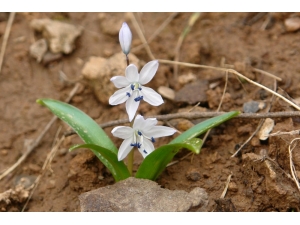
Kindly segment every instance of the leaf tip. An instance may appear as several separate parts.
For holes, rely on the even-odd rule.
[[[43,103],[43,99],[37,99],[36,102],[37,103],[43,106],[45,106],[44,101]]]

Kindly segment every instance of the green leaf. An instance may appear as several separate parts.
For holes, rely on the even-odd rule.
[[[77,108],[69,104],[59,101],[51,99],[38,99],[36,102],[46,107],[52,111],[52,113],[72,127],[76,133],[80,136],[83,141],[88,144],[94,144],[110,150],[117,155],[118,150],[111,140],[99,125],[91,118],[86,114]]]
[[[165,168],[167,165],[173,158],[178,152],[180,149],[185,148],[190,150],[195,153],[199,154],[202,144],[202,140],[198,138],[193,138],[183,143],[180,143],[168,144],[160,147],[147,156],[141,164],[135,176],[137,178],[141,178],[145,179],[156,180],[157,178]]]
[[[118,181],[123,180],[131,176],[128,170],[123,161],[118,161],[117,156],[109,150],[100,146],[92,144],[83,144],[81,145],[77,145],[70,148],[70,151],[80,148],[89,148],[104,164],[110,171],[114,177],[115,181]]]
[[[214,117],[206,120],[194,126],[183,133],[181,134],[170,142],[169,144],[180,143],[190,139],[198,136],[204,133],[210,129],[215,127],[236,116],[240,114],[240,112],[238,111],[234,111],[226,113],[225,113],[219,116]]]

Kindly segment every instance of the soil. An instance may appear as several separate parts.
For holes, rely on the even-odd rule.
[[[0,77],[0,174],[11,166],[26,152],[26,143],[36,139],[53,116],[49,111],[34,102],[39,98],[51,98],[64,101],[77,81],[82,85],[70,102],[100,123],[126,118],[126,112],[123,105],[113,107],[99,102],[89,83],[82,79],[81,70],[91,56],[100,56],[106,58],[121,51],[118,40],[118,31],[123,21],[127,21],[133,33],[133,54],[144,63],[151,60],[145,48],[139,47],[142,43],[127,13],[17,13],[13,23],[7,45]],[[298,134],[273,136],[262,142],[256,134],[235,158],[230,156],[252,135],[259,123],[259,119],[232,119],[211,131],[199,155],[194,155],[181,159],[190,152],[182,149],[175,157],[179,162],[167,168],[157,180],[158,184],[167,189],[191,191],[195,187],[201,187],[207,191],[209,198],[208,211],[300,211],[300,192],[291,176],[288,145]],[[300,92],[300,38],[299,31],[288,31],[285,25],[285,19],[300,15],[288,13],[202,13],[185,38],[180,49],[179,61],[217,67],[225,66],[233,68],[249,78],[272,89],[274,88],[274,79],[250,68],[257,68],[271,73],[283,79],[277,83],[279,93],[297,102]],[[61,121],[57,120],[38,145],[14,171],[0,181],[0,193],[13,193],[8,201],[0,201],[0,211],[22,211],[29,194],[34,191],[24,211],[80,211],[78,196],[82,193],[115,183],[113,177],[89,150],[85,149],[68,152],[68,148],[82,141],[75,135],[66,137],[53,159],[49,167],[42,173],[42,167],[55,142],[69,127]],[[30,21],[38,18],[48,18],[72,24],[83,28],[83,34],[75,41],[75,49],[72,53],[50,61],[46,64],[39,63],[29,55],[29,46],[41,36],[30,28]],[[149,86],[156,90],[161,86],[168,86],[177,93],[186,85],[177,81],[182,75],[204,81],[206,90],[200,104],[192,109],[198,111],[216,111],[221,98],[226,79],[224,72],[180,66],[176,78],[173,65],[160,63],[158,72]],[[229,74],[227,90],[220,111],[243,110],[243,103],[255,101],[266,103],[266,107],[257,113],[263,113],[271,106],[271,93]],[[174,60],[176,43],[193,13],[179,13],[152,40],[149,46],[156,59]],[[139,112],[144,115],[164,114],[189,111],[195,105],[191,99],[174,102],[165,98],[165,104],[156,108],[147,104],[142,104]],[[147,40],[172,13],[134,13]],[[291,118],[274,118],[275,126],[272,132],[297,130],[300,126],[299,117]],[[269,112],[296,111],[291,106],[276,97]],[[179,119],[168,123],[181,131],[198,122]],[[2,44],[9,13],[0,13],[0,40]],[[300,176],[300,152],[296,147],[293,152],[296,175]],[[106,127],[105,130],[119,147],[121,141],[111,136],[112,127]],[[35,190],[30,187],[40,174],[43,174]],[[230,179],[225,197],[221,197],[228,179]],[[157,144],[167,143],[172,138],[162,138]],[[23,180],[27,183],[21,191],[17,188]],[[66,74],[68,80],[60,78],[60,70]],[[136,154],[136,168],[142,157]]]

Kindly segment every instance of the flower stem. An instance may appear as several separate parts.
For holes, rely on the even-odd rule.
[[[133,175],[133,171],[134,155],[134,147],[129,153],[127,157],[127,167],[129,172],[132,177]],[[130,127],[133,127],[133,122],[134,124],[135,116],[132,121],[130,123]],[[129,61],[127,56],[126,54],[127,63],[129,63]]]
[[[127,54],[126,57],[127,66],[129,66],[129,59]]]
[[[130,152],[127,157],[127,167],[129,172],[132,177],[133,175],[133,170],[134,154],[134,147]]]

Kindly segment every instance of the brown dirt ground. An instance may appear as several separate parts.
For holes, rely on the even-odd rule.
[[[108,57],[120,50],[117,33],[110,34],[103,27],[103,18],[111,23],[107,25],[120,27],[121,21],[127,21],[133,32],[133,47],[142,44],[127,14],[121,13],[106,13],[101,15],[102,21],[98,13],[17,13],[10,33],[0,78],[0,173],[15,163],[25,151],[24,142],[37,138],[53,115],[46,109],[35,103],[36,99],[45,97],[61,100],[65,100],[75,83],[61,81],[58,71],[63,70],[71,81],[80,78],[83,66],[90,56]],[[231,158],[238,146],[244,143],[255,130],[259,120],[249,119],[234,119],[212,130],[200,154],[189,157],[167,168],[157,181],[164,188],[189,191],[198,186],[206,189],[210,199],[207,211],[300,211],[300,193],[290,176],[288,145],[298,135],[288,135],[271,137],[266,141],[260,141],[256,136],[246,145],[237,157]],[[274,74],[282,79],[278,86],[284,95],[296,99],[300,96],[300,37],[299,32],[286,32],[284,24],[286,18],[299,15],[288,13],[261,14],[261,18],[254,13],[202,13],[185,39],[181,47],[179,61],[219,67],[224,59],[226,64],[233,65],[235,69],[255,81],[272,88],[274,79],[248,69],[254,67]],[[65,139],[49,167],[43,175],[28,204],[25,211],[80,211],[78,194],[114,183],[112,176],[90,151],[83,149],[70,153],[66,150],[75,143],[81,143],[79,138],[74,135]],[[29,26],[31,20],[37,18],[50,18],[64,21],[84,28],[83,35],[77,39],[75,52],[45,66],[29,56],[29,47],[38,37]],[[58,120],[50,129],[40,143],[17,169],[0,181],[0,194],[15,187],[22,178],[29,180],[28,186],[40,175],[43,164],[52,147],[58,128],[62,127],[61,134],[70,128]],[[99,103],[91,89],[83,80],[82,86],[70,103],[84,111],[99,123],[125,118],[126,114],[122,106],[112,107]],[[247,82],[241,82],[230,74],[227,91],[221,111],[242,110],[243,103],[253,100],[262,101],[269,105],[271,97],[269,93]],[[179,13],[155,38],[150,44],[150,48],[157,59],[165,59],[174,60],[174,50],[178,39],[188,22],[192,13]],[[217,71],[179,67],[179,75],[194,74],[198,79],[207,80],[209,84],[217,82],[218,86],[207,90],[207,101],[200,104],[199,109],[215,112],[220,101],[225,82],[224,74]],[[155,89],[162,85],[171,87],[177,92],[181,87],[173,76],[173,65],[161,64],[155,77],[150,86]],[[149,38],[160,25],[166,20],[170,13],[140,13],[136,14],[143,26],[145,37]],[[164,114],[187,110],[193,106],[186,103],[176,103],[166,100],[164,105],[154,110],[151,105],[143,104],[139,111],[145,115]],[[300,118],[276,118],[274,131],[290,131],[299,129]],[[16,198],[9,203],[1,203],[0,211],[21,211],[26,201],[21,198]],[[289,105],[281,100],[275,99],[271,111],[295,111]],[[9,14],[2,13],[0,17],[0,39],[1,43]],[[143,47],[134,51],[135,55],[145,62],[151,60]],[[300,152],[295,148],[293,156],[296,171],[300,174]],[[220,197],[225,187],[227,178],[232,175],[224,200]],[[264,148],[270,158],[260,161],[260,153]],[[174,159],[179,159],[189,153],[183,149]],[[171,138],[164,138],[158,144],[166,142]],[[118,146],[122,141],[113,138]],[[111,127],[104,129],[110,135]],[[141,160],[137,154],[137,163]]]

